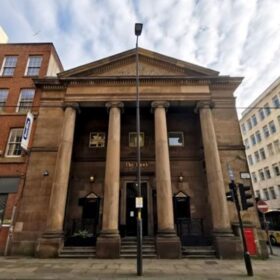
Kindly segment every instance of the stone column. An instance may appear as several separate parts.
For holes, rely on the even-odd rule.
[[[166,109],[169,105],[168,102],[153,102],[152,105],[154,109],[155,123],[155,144],[156,166],[156,178],[157,200],[158,229],[157,242],[157,252],[160,258],[179,258],[181,254],[181,248],[180,241],[175,232],[174,225],[173,204],[170,167],[168,137],[166,119]]]
[[[237,254],[241,248],[240,248],[239,240],[233,237],[225,193],[225,186],[219,154],[215,131],[214,126],[212,112],[210,107],[210,103],[201,103],[198,104],[203,144],[206,168],[208,191],[211,209],[213,228],[213,232],[218,253],[222,257],[231,257]]]
[[[121,108],[123,107],[123,103],[117,102],[106,103],[106,107],[110,110],[109,115],[108,138],[107,144],[106,165],[105,169],[104,192],[102,226],[102,230],[100,236],[97,241],[97,246],[96,251],[97,257],[104,258],[118,258],[120,254],[120,237],[118,229],[119,205],[120,177],[120,145],[121,123]]]
[[[53,182],[52,187],[47,219],[46,230],[38,242],[36,253],[39,257],[56,257],[60,246],[63,240],[63,228],[65,211],[68,186],[71,163],[73,143],[77,105],[70,105],[65,108],[61,137],[59,145]]]

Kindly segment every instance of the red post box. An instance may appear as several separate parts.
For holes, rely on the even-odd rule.
[[[253,228],[244,228],[244,233],[247,246],[248,251],[250,255],[255,255],[257,254],[257,250],[255,242],[254,231],[253,233]]]

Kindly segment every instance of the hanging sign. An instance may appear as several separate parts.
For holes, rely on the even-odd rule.
[[[32,113],[30,112],[28,112],[27,115],[23,132],[21,142],[21,148],[25,150],[26,152],[28,149],[28,147],[30,139],[32,127],[34,119],[34,117]]]

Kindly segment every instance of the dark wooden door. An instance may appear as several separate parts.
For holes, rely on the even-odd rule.
[[[127,189],[126,210],[126,235],[129,236],[136,236],[137,234],[137,210],[135,206],[135,199],[137,195],[137,190],[135,186],[135,183],[127,183]],[[141,184],[141,192],[143,199],[142,217],[143,235],[147,235],[148,222],[147,219],[148,215],[147,210],[147,182],[146,184],[145,182]]]

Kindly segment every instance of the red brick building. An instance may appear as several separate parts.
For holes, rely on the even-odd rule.
[[[20,147],[21,137],[27,113],[30,109],[36,117],[41,96],[40,90],[36,90],[33,82],[33,78],[41,78],[49,76],[54,76],[63,70],[63,68],[56,51],[52,43],[24,43],[20,44],[0,44],[0,145],[0,253],[4,253],[6,247],[8,232],[12,238],[12,225],[17,213],[19,200],[24,186],[26,169],[29,157],[27,153],[22,151]],[[36,125],[35,120],[32,132],[33,136]],[[32,135],[30,144],[32,146]]]

